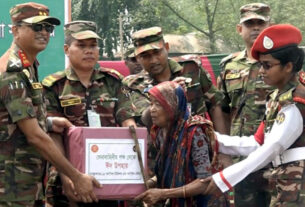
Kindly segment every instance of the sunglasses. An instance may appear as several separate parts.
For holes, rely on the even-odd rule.
[[[268,70],[277,65],[281,65],[281,63],[277,63],[271,64],[268,62],[259,62],[259,67],[263,67],[264,70]]]
[[[268,23],[262,20],[255,20],[251,19],[242,23],[244,24],[244,25],[249,28],[255,26],[255,25],[259,26],[263,26],[267,24]]]
[[[47,24],[39,24],[36,23],[32,24],[21,24],[18,26],[22,26],[22,25],[30,27],[34,32],[39,32],[43,30],[44,28],[48,33],[52,33],[53,32],[55,27],[53,26],[55,25]]]

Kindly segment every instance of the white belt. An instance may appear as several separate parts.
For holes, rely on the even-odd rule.
[[[274,167],[278,167],[280,165],[295,161],[304,160],[305,160],[305,147],[299,147],[297,148],[293,148],[285,151],[280,155],[276,156],[275,160],[272,161],[272,163]]]

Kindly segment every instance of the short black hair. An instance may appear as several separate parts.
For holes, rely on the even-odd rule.
[[[303,65],[304,57],[304,51],[296,45],[291,45],[281,48],[269,53],[274,58],[279,60],[281,64],[281,65],[285,65],[290,62],[293,64],[293,72],[297,72],[301,70]]]

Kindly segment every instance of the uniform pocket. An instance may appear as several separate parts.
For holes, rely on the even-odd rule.
[[[95,103],[97,103],[94,109],[96,113],[97,113],[100,115],[101,123],[102,126],[115,126],[115,110],[116,102],[119,101],[115,98],[104,98],[103,100],[99,100]]]

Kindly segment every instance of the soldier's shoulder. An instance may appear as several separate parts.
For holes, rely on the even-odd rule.
[[[118,80],[122,80],[124,77],[123,75],[116,70],[115,69],[100,67],[99,70],[104,73]]]
[[[299,98],[304,100],[304,104],[305,102],[305,87],[301,82],[300,85],[299,83],[293,92],[293,96],[295,100],[295,97],[299,97]]]
[[[233,58],[235,58],[242,52],[238,51],[240,52],[236,52],[229,55],[223,58],[220,62],[220,65],[223,69],[225,66],[225,65],[233,60],[235,59]]]
[[[129,87],[133,86],[133,85],[135,86],[143,83],[145,78],[146,78],[147,74],[143,71],[137,74],[129,75],[124,78],[122,82],[123,82],[123,84]]]
[[[49,75],[43,79],[42,84],[47,87],[51,87],[57,82],[66,77],[66,75],[65,71],[59,71],[53,74]]]

